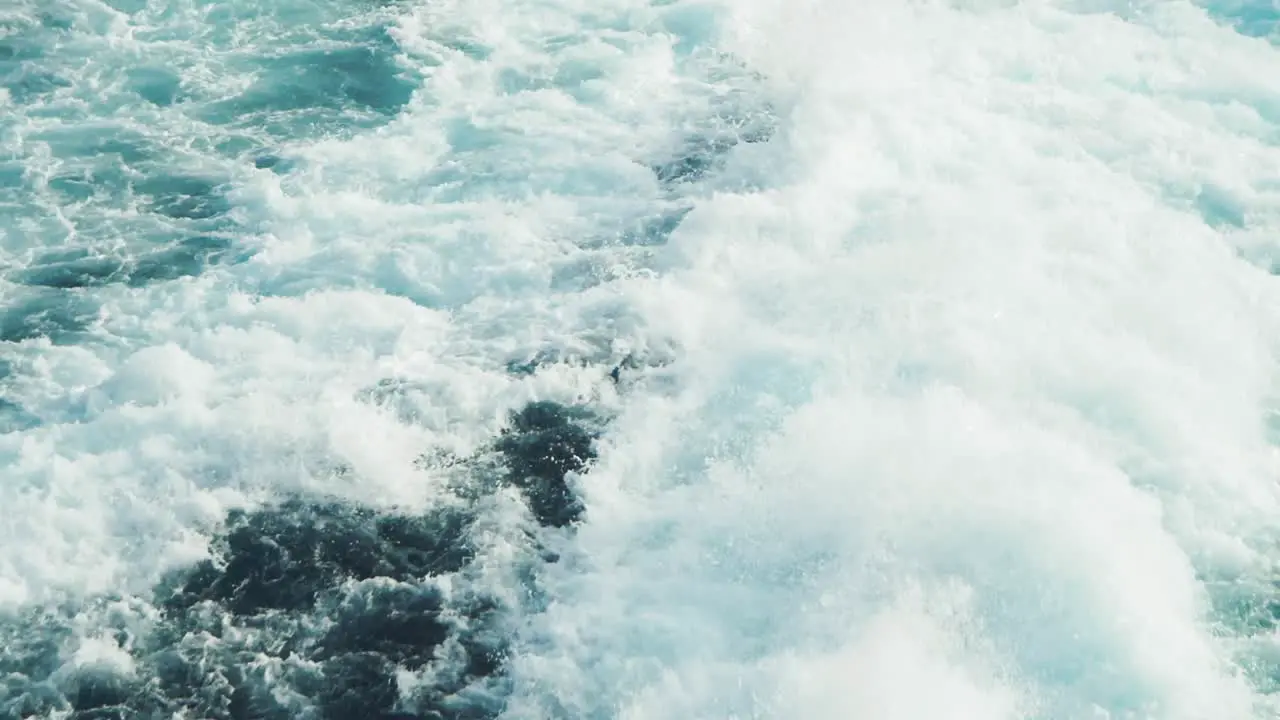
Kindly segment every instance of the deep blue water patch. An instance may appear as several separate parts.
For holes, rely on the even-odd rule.
[[[26,430],[36,427],[40,424],[39,418],[25,410],[20,404],[0,396],[0,434],[4,434]]]
[[[654,166],[653,171],[660,181],[667,184],[696,181],[700,179],[712,169],[721,156],[736,145],[736,141],[730,138],[694,138],[688,142],[674,158]]]
[[[310,108],[342,108],[352,105],[380,112],[393,113],[408,102],[413,87],[399,78],[399,70],[392,55],[379,46],[358,45],[328,50],[303,50],[265,62],[266,79],[242,95],[236,104],[241,112],[300,110]]]
[[[18,63],[16,67],[9,70],[0,77],[0,86],[6,90],[11,100],[20,105],[32,103],[46,97],[58,89],[69,87],[73,84],[67,79],[53,72],[41,69],[30,63]]]
[[[1269,647],[1273,636],[1280,627],[1280,577],[1274,577],[1268,582],[1241,578],[1228,573],[1221,576],[1201,576],[1201,580],[1209,590],[1209,597],[1212,603],[1215,629],[1218,635],[1235,638],[1256,638]],[[1240,661],[1241,668],[1254,687],[1264,694],[1280,693],[1280,657],[1265,653],[1251,653]]]
[[[1280,4],[1274,0],[1220,0],[1207,3],[1208,10],[1211,15],[1228,23],[1240,33],[1247,36],[1273,38],[1277,38],[1277,29],[1280,25]]]
[[[148,4],[147,0],[105,0],[104,4],[119,12],[131,15],[138,13],[146,9]]]
[[[417,84],[398,63],[398,48],[384,26],[331,33],[308,44],[275,55],[256,58],[246,69],[257,73],[258,81],[237,96],[207,104],[197,112],[200,118],[213,124],[262,130],[275,137],[292,139],[331,132],[343,132],[380,125],[397,113],[410,101]]]
[[[1280,629],[1280,580],[1274,581],[1269,588],[1242,588],[1238,582],[1225,583],[1202,579],[1216,591],[1209,596],[1215,601],[1215,617],[1232,635],[1245,636],[1261,633],[1268,634]]]
[[[179,99],[181,91],[181,78],[175,71],[167,68],[153,67],[138,67],[129,70],[127,86],[140,97],[148,102],[157,106],[163,107],[171,105]]]
[[[10,303],[0,307],[0,342],[19,342],[41,338],[47,338],[55,344],[70,344],[79,340],[82,335],[98,318],[98,304],[83,294],[42,288],[37,291],[21,296]]]
[[[61,713],[77,720],[116,718],[163,720],[178,714],[215,720],[287,720],[308,715],[323,720],[487,720],[500,715],[503,666],[516,628],[511,607],[475,589],[445,596],[434,579],[453,575],[462,586],[475,553],[471,533],[478,505],[451,505],[421,514],[396,513],[322,498],[292,497],[252,512],[232,511],[211,546],[211,559],[169,576],[156,587],[153,602],[160,612],[148,623],[138,623],[139,613],[122,612],[119,598],[103,598],[63,607],[33,608],[0,620],[0,720]],[[522,408],[487,453],[498,457],[497,467],[474,458],[476,501],[490,488],[511,484],[522,490],[538,523],[559,528],[582,516],[582,508],[567,481],[568,473],[584,471],[594,458],[594,431],[587,410],[539,401]],[[79,641],[73,630],[86,617],[97,618],[99,630],[132,656],[136,672],[125,676],[108,667],[87,667],[69,673],[63,662]],[[428,682],[403,698],[395,676],[400,669],[429,670]],[[536,583],[536,572],[512,580]]]
[[[227,174],[183,171],[162,145],[138,132],[121,128],[83,128],[81,135],[70,128],[44,132],[41,137],[63,162],[63,169],[36,188],[37,179],[16,172],[3,174],[19,184],[17,201],[21,206],[32,207],[24,198],[39,193],[58,203],[67,219],[75,226],[75,235],[69,239],[62,223],[48,223],[48,235],[35,241],[59,246],[71,241],[89,245],[37,253],[24,269],[7,273],[8,279],[30,286],[69,289],[124,283],[136,286],[193,275],[212,265],[246,259],[246,253],[236,252],[231,239],[239,229],[228,193],[232,186]]]
[[[32,62],[43,57],[47,33],[29,25],[16,23],[8,24],[0,21],[0,86],[13,92],[13,86],[17,86],[28,73],[37,72]],[[14,96],[14,101],[23,101]]]
[[[163,146],[136,129],[123,126],[116,123],[105,122],[94,126],[68,126],[55,128],[38,133],[32,139],[47,143],[55,157],[61,159],[79,158],[114,159],[131,166],[150,160],[159,161],[163,154]]]
[[[46,49],[55,45],[69,27],[52,14],[47,13],[38,19],[24,18],[0,20],[0,87],[6,90],[11,101],[18,105],[27,105],[40,100],[48,94],[60,88],[70,87],[72,83],[40,62],[46,57]]]
[[[148,200],[148,206],[151,211],[176,219],[203,220],[223,215],[232,208],[226,197],[227,184],[211,178],[189,175],[157,174],[146,178],[136,183],[134,189]]]
[[[1242,228],[1246,225],[1246,210],[1242,203],[1234,195],[1224,188],[1209,185],[1200,189],[1196,194],[1194,202],[1195,206],[1205,223],[1215,228],[1220,229],[1229,227]]]
[[[236,615],[253,615],[269,610],[299,611],[314,606],[319,593],[347,579],[361,580],[382,577],[404,582],[457,571],[471,558],[466,541],[467,518],[460,513],[444,512],[429,516],[380,515],[371,510],[330,502],[307,502],[295,498],[269,510],[252,513],[233,512],[228,519],[226,534],[214,544],[220,561],[202,563],[168,602],[170,608],[185,609],[205,600],[215,601]]]
[[[50,178],[47,182],[47,187],[57,195],[59,200],[63,204],[71,204],[89,201],[98,194],[98,189],[103,183],[103,176],[108,173],[98,174],[88,169],[81,172],[61,174]]]
[[[118,284],[140,287],[156,282],[197,275],[210,265],[247,259],[248,252],[237,252],[230,238],[210,235],[195,235],[128,255],[96,253],[87,248],[45,253],[29,266],[10,275],[10,280],[27,286],[68,290]]]
[[[668,359],[657,356],[645,356],[635,353],[627,353],[619,359],[606,363],[600,358],[585,358],[574,355],[567,355],[552,349],[544,349],[509,360],[505,365],[506,371],[516,376],[531,376],[551,366],[564,364],[581,367],[598,363],[610,369],[604,375],[614,385],[620,387],[629,387],[647,369],[659,368],[668,364]],[[583,424],[583,430],[590,428],[591,424]],[[589,446],[585,446],[582,451],[589,452]]]
[[[692,206],[685,206],[642,219],[633,227],[626,230],[620,234],[621,244],[635,246],[657,246],[666,244],[672,235],[692,209]]]
[[[268,169],[279,174],[287,173],[296,167],[296,161],[270,152],[263,152],[255,157],[253,161],[254,167],[258,169]]]
[[[237,250],[229,238],[210,235],[197,235],[178,240],[162,248],[140,256],[133,260],[127,276],[127,284],[136,287],[160,281],[198,275],[207,267],[218,264],[243,261],[249,257],[249,251]]]
[[[584,509],[570,481],[571,474],[580,473],[595,456],[593,447],[596,435],[587,422],[588,418],[579,410],[550,402],[533,402],[516,413],[496,444],[496,448],[502,456],[508,471],[508,480],[522,491],[537,522],[543,526],[562,527],[581,519]]]
[[[0,188],[5,190],[21,188],[24,183],[25,170],[19,162],[0,162]]]
[[[125,262],[117,257],[90,254],[88,249],[73,250],[46,254],[31,266],[11,274],[10,280],[27,286],[67,289],[98,286],[108,284],[125,276]]]
[[[766,142],[772,138],[775,129],[771,116],[763,113],[747,113],[742,115],[716,118],[714,129],[688,137],[671,155],[668,159],[650,166],[658,180],[668,186],[699,181],[722,165],[725,155],[741,143],[755,143]]]

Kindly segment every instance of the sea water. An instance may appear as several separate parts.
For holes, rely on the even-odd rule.
[[[1225,720],[1280,717],[1280,382],[1280,8],[1265,0],[0,0],[0,718],[952,719]]]

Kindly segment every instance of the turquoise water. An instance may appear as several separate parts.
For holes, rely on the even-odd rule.
[[[943,1],[321,0],[7,0],[0,12],[0,718],[498,718],[1239,719],[1280,717],[1277,570],[1280,534],[1280,55],[1274,2]]]

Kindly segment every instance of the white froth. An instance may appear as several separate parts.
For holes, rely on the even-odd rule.
[[[519,661],[546,699],[570,687],[581,714],[607,716],[611,705],[634,717],[721,716],[723,706],[765,708],[759,682],[675,682],[661,667],[684,679],[727,661],[742,675],[763,657],[872,623],[908,581],[962,584],[1014,692],[1051,717],[1098,717],[1245,718],[1264,711],[1210,627],[1209,599],[1198,579],[1224,553],[1238,572],[1266,571],[1277,509],[1276,460],[1262,423],[1274,385],[1277,302],[1274,278],[1233,254],[1233,230],[1182,191],[1233,187],[1249,229],[1275,212],[1266,169],[1280,162],[1276,147],[1216,120],[1249,100],[1275,103],[1255,69],[1280,64],[1276,51],[1192,14],[1154,10],[1139,23],[1033,5],[977,13],[931,5],[810,3],[810,15],[789,6],[744,8],[739,52],[757,69],[803,87],[786,111],[782,141],[792,150],[771,193],[704,203],[673,238],[668,280],[639,302],[682,346],[687,403],[634,402],[593,481],[594,523],[582,532],[582,553],[595,572],[563,578],[568,603],[544,622],[563,658],[553,667]],[[788,685],[768,716],[933,716],[919,697],[931,683],[885,681],[874,688]],[[1247,57],[1256,71],[1220,108],[1205,97],[1201,79]],[[1015,717],[1014,702],[990,685],[967,705],[935,712],[960,717]],[[908,623],[878,652],[888,668],[929,633]],[[709,464],[675,487],[649,479],[691,456]],[[846,585],[857,595],[836,613],[813,610],[814,597]],[[598,684],[554,684],[572,666],[612,667]],[[838,665],[826,650],[795,651],[815,668]],[[758,413],[781,400],[782,436]]]
[[[80,347],[31,341],[2,350],[16,371],[1,389],[46,424],[0,436],[0,605],[47,601],[62,593],[143,592],[168,568],[190,561],[227,508],[306,488],[378,504],[429,505],[441,479],[413,464],[431,450],[470,451],[492,436],[507,410],[533,398],[590,399],[620,412],[585,483],[588,520],[546,582],[554,602],[517,641],[511,718],[1133,718],[1243,720],[1279,711],[1233,664],[1280,666],[1273,636],[1232,637],[1217,630],[1209,578],[1267,587],[1280,515],[1277,454],[1264,419],[1275,410],[1280,288],[1270,271],[1280,254],[1280,49],[1238,34],[1188,2],[639,2],[419,3],[398,14],[392,34],[421,87],[389,125],[345,138],[295,141],[282,148],[300,167],[285,177],[206,157],[233,177],[237,210],[257,254],[246,263],[144,288],[108,288],[94,340]],[[192,97],[219,98],[252,81],[181,2],[171,17],[86,10],[79,20],[102,52],[181,58]],[[770,142],[735,147],[709,190],[662,188],[649,168],[719,116],[769,107],[780,128]],[[548,347],[599,360],[672,348],[673,362],[621,396],[599,387],[605,369],[564,367],[523,379],[505,373],[504,363]],[[614,223],[655,215],[685,201],[695,207],[663,248],[613,248]],[[221,132],[172,107],[138,123],[212,148]],[[59,167],[28,135],[57,123],[36,113],[0,142]],[[6,267],[27,256],[27,234],[0,236]],[[268,44],[275,30],[256,20],[239,28],[249,48]],[[90,644],[72,662],[115,662],[112,648]],[[378,405],[364,399],[387,382],[403,391]]]

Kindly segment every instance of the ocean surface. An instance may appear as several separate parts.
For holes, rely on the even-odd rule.
[[[0,0],[0,720],[1253,720],[1280,716],[1280,4],[1258,0]]]

